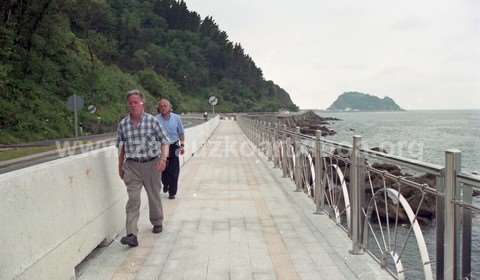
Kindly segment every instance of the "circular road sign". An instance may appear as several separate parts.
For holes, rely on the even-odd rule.
[[[96,112],[96,107],[93,105],[89,105],[87,108],[89,112],[93,114],[94,113]]]
[[[214,96],[210,96],[208,100],[209,104],[213,106],[217,105],[218,103],[218,98]]]

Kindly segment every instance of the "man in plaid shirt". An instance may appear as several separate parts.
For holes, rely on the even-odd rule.
[[[156,118],[149,114],[144,112],[144,98],[142,93],[138,90],[133,90],[128,92],[127,97],[129,114],[119,122],[117,133],[117,146],[120,150],[119,157],[119,175],[123,180],[127,188],[128,200],[126,207],[126,236],[121,238],[120,242],[131,247],[138,247],[138,223],[141,200],[141,191],[143,185],[147,194],[149,205],[149,215],[153,228],[153,233],[160,233],[163,228],[163,211],[160,196],[161,185],[160,175],[165,170],[167,157],[169,153],[169,140],[165,131]]]

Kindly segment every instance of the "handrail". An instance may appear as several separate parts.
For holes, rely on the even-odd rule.
[[[455,279],[460,276],[464,279],[471,279],[471,254],[472,212],[480,213],[480,206],[474,205],[472,198],[473,191],[480,191],[480,176],[461,171],[460,150],[446,150],[446,166],[439,165],[362,148],[358,146],[340,143],[323,138],[318,129],[316,137],[300,133],[300,127],[293,130],[261,120],[258,114],[255,119],[247,115],[238,117],[240,126],[247,136],[266,153],[273,162],[274,166],[282,169],[284,177],[292,177],[296,186],[296,191],[304,191],[315,201],[316,213],[326,213],[342,228],[347,231],[352,239],[352,254],[361,254],[364,249],[397,279],[408,279],[408,270],[404,261],[404,250],[413,231],[419,250],[418,263],[423,269],[425,279],[432,279],[435,273],[437,279]],[[430,256],[423,236],[422,227],[418,222],[421,206],[425,204],[427,199],[436,204],[435,212],[436,220],[436,252]],[[426,174],[430,184],[416,182],[413,175],[395,175],[372,166],[371,162],[375,160],[414,170],[415,174]],[[410,226],[404,234],[405,239],[400,249],[396,247],[398,226],[399,207],[408,213]],[[327,145],[347,150],[349,154],[337,156],[331,148],[325,149]],[[370,194],[367,212],[363,189]],[[392,224],[395,232],[395,248],[391,248],[392,236]],[[410,197],[403,197],[402,188],[414,188],[406,192]],[[459,254],[454,248],[459,241],[462,247]],[[436,262],[436,271],[432,271],[431,262]],[[361,143],[361,136],[355,136],[357,143]],[[389,217],[392,210],[397,217]],[[359,237],[363,230],[363,242]],[[430,262],[429,257],[437,260]],[[385,215],[382,220],[379,213]],[[368,178],[366,183],[363,178]]]

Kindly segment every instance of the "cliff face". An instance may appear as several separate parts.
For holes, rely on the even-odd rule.
[[[380,98],[376,96],[366,94],[358,92],[345,92],[337,98],[337,100],[327,109],[334,111],[401,111],[403,110],[400,106],[396,104],[394,100],[389,97]]]

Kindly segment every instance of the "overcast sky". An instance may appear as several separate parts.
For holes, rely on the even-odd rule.
[[[480,0],[425,0],[419,1],[341,0],[186,0],[188,7],[202,16],[212,16],[221,29],[227,32],[231,41],[240,43],[246,51],[263,71],[265,79],[273,81],[290,93],[294,102],[302,108],[327,108],[343,91],[359,91],[379,96],[390,96],[404,109],[459,109],[480,108]]]

